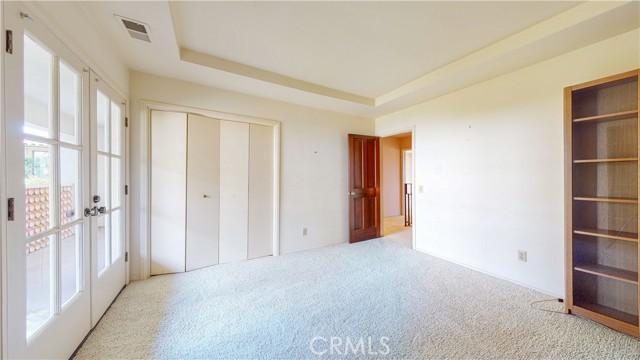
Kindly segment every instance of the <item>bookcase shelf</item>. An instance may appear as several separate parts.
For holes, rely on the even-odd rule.
[[[573,160],[574,164],[582,164],[601,163],[605,163],[626,162],[636,162],[639,160],[638,159],[634,157],[635,158],[617,158],[595,159],[591,159]]]
[[[581,302],[576,305],[575,313],[592,318],[597,318],[597,315],[601,315],[633,326],[638,327],[639,321],[638,315],[632,314],[609,307],[594,303],[585,302]],[[587,310],[587,312],[593,312],[594,314],[590,314],[586,313],[581,309]]]
[[[638,117],[638,110],[632,110],[630,111],[625,111],[608,114],[593,116],[575,119],[572,121],[575,123],[593,122],[604,121],[612,121],[636,117]]]
[[[638,234],[636,233],[617,231],[601,229],[575,228],[574,229],[574,234],[586,235],[587,236],[597,237],[634,242],[638,243]]]
[[[625,203],[636,204],[638,203],[638,199],[630,198],[625,198],[603,197],[574,197],[574,200],[579,201],[605,202],[618,203]]]
[[[638,230],[639,178],[638,174],[639,154],[639,128],[638,123],[639,105],[638,70],[628,72],[565,88],[565,155],[566,263],[566,311],[589,318],[617,330],[640,338],[639,317],[640,288],[638,279],[640,251]]]
[[[606,277],[612,279],[626,282],[637,285],[638,283],[638,272],[635,272],[608,266],[597,264],[582,264],[574,267],[575,271],[580,271],[594,275]]]

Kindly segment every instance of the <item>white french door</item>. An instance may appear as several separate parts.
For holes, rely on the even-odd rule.
[[[92,207],[85,210],[91,216],[91,237],[92,241],[91,262],[92,325],[94,326],[125,284],[125,272],[124,175],[124,127],[125,116],[124,101],[91,71],[90,88],[91,127],[91,195]]]
[[[92,101],[100,91],[111,99],[117,98],[97,82],[86,65],[42,24],[23,2],[4,2],[4,26],[12,32],[12,53],[4,51],[5,111],[6,202],[13,201],[13,206],[3,224],[6,228],[4,263],[5,279],[3,291],[6,299],[3,316],[7,324],[3,347],[4,354],[10,358],[68,358],[100,317],[117,293],[108,289],[124,286],[123,234],[124,218],[122,203],[123,167],[122,128],[111,124],[124,113],[121,101],[114,107],[110,100],[108,112]],[[93,195],[104,193],[98,203],[92,203]],[[102,126],[100,114],[108,114],[108,120]],[[106,150],[100,146],[107,138],[110,142]],[[101,160],[108,161],[99,171]],[[105,260],[100,268],[100,257]]]
[[[27,11],[21,3],[5,2],[5,26],[13,33],[13,53],[5,53],[5,72],[6,170],[7,197],[13,201],[13,216],[6,221],[6,283],[4,289],[7,301],[5,316],[7,320],[6,353],[10,358],[49,358],[69,356],[90,329],[89,261],[89,220],[82,215],[89,183],[89,135],[87,98],[84,94],[89,84],[89,74],[84,71],[84,64],[33,17],[26,18]]]

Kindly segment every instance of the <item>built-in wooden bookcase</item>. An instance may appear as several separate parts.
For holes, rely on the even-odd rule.
[[[566,312],[588,317],[605,325],[633,336],[640,337],[639,322],[639,296],[638,275],[639,269],[638,212],[638,113],[639,105],[638,70],[565,88],[565,96],[566,202],[566,271],[567,291]]]

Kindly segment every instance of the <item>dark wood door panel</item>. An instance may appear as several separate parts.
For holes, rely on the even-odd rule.
[[[363,139],[354,139],[353,143],[349,145],[352,156],[350,163],[350,167],[354,170],[353,175],[350,180],[350,184],[351,188],[355,190],[363,188],[363,174],[360,170],[360,164],[364,163],[363,154]]]
[[[370,139],[366,141],[365,150],[365,160],[363,163],[365,171],[365,179],[366,189],[376,189],[379,182],[379,179],[376,173],[378,169],[379,164],[378,157],[378,138],[374,139]]]
[[[380,236],[380,154],[379,141],[378,137],[358,135],[349,135],[349,193],[350,243],[376,238]]]
[[[358,231],[362,229],[363,227],[363,218],[362,199],[360,198],[352,198],[351,200],[351,204],[353,211],[353,218],[352,231]]]

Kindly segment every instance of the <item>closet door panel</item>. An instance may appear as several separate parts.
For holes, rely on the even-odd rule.
[[[179,272],[185,272],[185,256],[186,166],[187,116],[183,113],[152,111],[151,122],[151,275]]]
[[[219,247],[219,263],[225,263],[248,259],[247,243],[248,235],[248,200],[249,124],[226,121],[220,121],[220,224]]]
[[[273,254],[273,181],[273,127],[250,124],[249,163],[249,207],[248,230],[248,259],[266,256]]]
[[[187,271],[217,264],[218,258],[220,182],[220,120],[189,114],[188,119],[187,181],[186,266]]]

